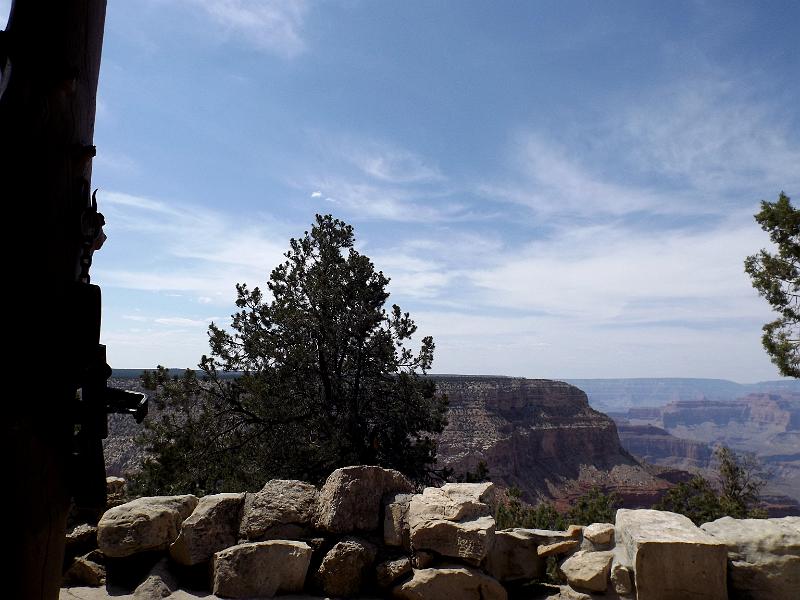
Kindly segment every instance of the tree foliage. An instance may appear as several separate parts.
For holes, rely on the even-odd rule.
[[[200,359],[201,379],[191,371],[176,379],[160,368],[148,383],[157,387],[155,402],[160,418],[149,423],[141,441],[151,455],[137,480],[143,493],[210,492],[258,488],[270,477],[296,478],[318,483],[335,468],[355,464],[375,464],[398,469],[415,479],[423,476],[435,458],[435,436],[445,425],[446,399],[435,393],[435,384],[423,376],[432,364],[434,349],[432,337],[424,337],[416,350],[408,346],[418,327],[396,304],[386,311],[388,278],[365,256],[355,250],[353,228],[329,215],[317,215],[315,225],[300,238],[291,240],[285,261],[273,270],[267,283],[268,293],[238,283],[235,313],[229,330],[212,323],[209,329],[211,354]]]
[[[575,500],[570,509],[565,512],[559,512],[551,502],[541,502],[534,506],[528,505],[521,500],[521,491],[514,486],[506,490],[506,500],[498,505],[495,516],[498,530],[517,527],[540,529],[563,530],[570,524],[585,525],[597,522],[613,522],[617,510],[622,504],[622,498],[615,492],[607,494],[598,488],[593,488]]]
[[[699,525],[726,516],[737,518],[760,518],[767,517],[765,511],[759,507],[761,491],[766,483],[766,474],[753,454],[739,454],[724,446],[720,446],[715,449],[716,472],[714,485],[701,476],[697,475],[687,482],[680,483],[669,490],[665,496],[654,508],[683,514]]]
[[[782,192],[776,202],[761,201],[761,211],[755,215],[755,219],[777,247],[777,252],[771,253],[764,249],[745,259],[745,269],[751,278],[753,285],[779,315],[776,319],[764,325],[762,340],[763,346],[782,375],[800,378],[800,211],[793,207],[788,196]]]

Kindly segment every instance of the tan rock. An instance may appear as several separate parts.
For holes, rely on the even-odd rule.
[[[182,496],[143,497],[110,509],[103,515],[98,524],[98,546],[104,555],[111,557],[123,557],[144,551],[166,549],[178,536],[182,522],[191,515],[199,500],[191,494]]]
[[[584,528],[583,533],[584,538],[598,545],[604,545],[612,543],[614,538],[614,525],[609,523],[594,523]]]
[[[729,560],[730,578],[730,593],[755,600],[794,600],[800,596],[800,517],[790,517],[767,519],[736,519],[725,517],[702,525],[701,529],[726,545]]]
[[[634,589],[634,580],[632,570],[627,566],[616,561],[612,561],[610,576],[610,581],[615,592],[622,596],[626,596],[633,595]]]
[[[541,558],[545,558],[549,556],[567,554],[576,551],[580,544],[578,540],[572,539],[558,542],[550,544],[537,546],[537,555]]]
[[[494,538],[495,520],[491,517],[481,517],[474,519],[458,522],[443,520],[436,520],[426,521],[413,528],[411,534],[411,543],[414,548],[430,550],[447,557],[458,558],[476,566],[480,564],[487,555],[493,544]]]
[[[483,567],[485,571],[495,578],[502,582],[533,579],[544,575],[545,563],[537,554],[538,538],[530,535],[526,535],[525,530],[505,530],[495,532],[494,543],[485,560]]]
[[[242,516],[240,536],[244,539],[252,541],[263,541],[269,539],[289,539],[303,535],[313,523],[316,514],[318,490],[312,485],[298,480],[281,480],[275,479],[266,483],[259,492],[246,494]]]
[[[575,590],[568,586],[564,585],[559,587],[559,591],[555,594],[547,596],[544,600],[592,600],[592,596]]]
[[[412,498],[408,514],[411,544],[414,550],[430,550],[444,556],[459,558],[471,564],[479,565],[491,548],[494,540],[495,521],[490,515],[496,492],[492,483],[481,484],[447,484],[439,488],[426,488],[422,494],[417,494]]]
[[[575,538],[566,531],[550,530],[523,528],[513,528],[506,531],[512,531],[523,532],[528,537],[535,538],[539,545],[547,545],[563,541],[574,541]]]
[[[404,493],[395,495],[390,497],[385,504],[384,513],[384,544],[388,546],[397,546],[405,548],[406,550],[410,549],[410,528],[408,522],[408,513],[411,500],[413,495]]]
[[[258,596],[271,597],[278,593],[302,592],[312,552],[310,546],[303,542],[276,540],[266,541],[240,544],[216,553],[212,561],[213,593],[218,596],[236,598],[245,598]]]
[[[104,585],[106,581],[106,567],[92,560],[87,556],[83,556],[74,559],[71,565],[64,574],[64,584],[69,585],[83,585],[95,587]]]
[[[580,538],[582,535],[585,526],[578,525],[569,525],[566,533],[571,537],[576,538]]]
[[[178,588],[176,578],[170,573],[168,566],[168,560],[165,558],[158,562],[151,570],[146,578],[133,592],[133,600],[154,600],[170,596]]]
[[[356,531],[375,531],[381,526],[381,511],[383,498],[390,494],[413,492],[413,486],[399,471],[373,466],[352,466],[335,470],[327,479],[318,497],[316,524],[319,528],[334,533],[346,533]]]
[[[443,519],[451,521],[459,521],[493,515],[496,501],[496,487],[490,482],[483,483],[448,483],[439,488],[435,487],[429,487],[424,489],[422,494],[413,495],[409,512],[409,523],[412,528],[420,521],[432,519]]]
[[[348,597],[356,595],[360,589],[366,573],[373,563],[377,552],[376,547],[366,541],[351,537],[335,544],[326,554],[316,574],[316,581],[326,595],[334,597]]]
[[[412,571],[411,562],[408,557],[403,557],[398,559],[386,561],[379,564],[376,568],[376,580],[379,586],[383,588],[387,588],[394,584],[398,579]]]
[[[450,565],[439,568],[414,570],[412,579],[395,588],[392,597],[403,600],[507,600],[507,592],[499,582],[478,570],[462,566]]]
[[[641,600],[681,600],[694,597],[710,600],[727,600],[726,570],[727,554],[725,545],[698,528],[685,516],[663,511],[618,509],[616,517],[616,541],[622,555],[621,563],[633,565],[637,598]]]
[[[570,586],[576,589],[594,592],[606,592],[612,560],[612,552],[605,551],[595,552],[578,551],[562,563],[560,569],[566,578]]]
[[[191,515],[183,523],[179,536],[169,549],[171,557],[178,563],[189,566],[209,561],[215,553],[237,543],[240,518],[244,495],[233,493],[223,493],[202,497]]]

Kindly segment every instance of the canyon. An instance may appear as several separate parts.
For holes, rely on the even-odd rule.
[[[643,465],[622,447],[614,420],[590,406],[586,394],[575,386],[558,381],[504,377],[458,376],[434,376],[439,392],[446,394],[449,400],[448,425],[439,437],[437,469],[451,468],[456,476],[476,471],[481,461],[488,467],[490,479],[501,487],[518,487],[527,502],[553,500],[558,508],[567,508],[573,500],[596,486],[606,492],[618,492],[628,507],[651,506],[672,484]],[[109,438],[104,442],[107,471],[110,476],[123,476],[137,467],[142,452],[132,439],[140,428],[130,418],[113,415],[109,419]],[[141,391],[139,379],[114,377],[110,385]]]

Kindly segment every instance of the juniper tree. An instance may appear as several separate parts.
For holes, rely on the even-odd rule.
[[[238,283],[235,315],[229,328],[210,324],[210,356],[202,356],[200,379],[191,371],[173,380],[163,368],[156,373],[158,392],[154,401],[162,416],[149,424],[142,441],[150,455],[138,480],[141,493],[206,492],[258,488],[270,477],[297,478],[318,483],[334,468],[355,464],[375,464],[398,469],[413,478],[421,478],[435,460],[435,435],[445,426],[446,398],[436,395],[434,382],[423,376],[433,361],[434,341],[424,336],[415,350],[408,346],[417,328],[410,315],[395,305],[386,310],[388,276],[377,270],[369,258],[355,250],[353,227],[328,215],[317,215],[315,225],[299,239],[292,239],[284,261],[271,272],[266,291]]]
[[[761,201],[761,211],[755,215],[755,219],[777,247],[777,252],[771,253],[763,249],[745,259],[745,269],[751,278],[753,286],[770,304],[778,314],[777,318],[763,326],[763,346],[782,375],[800,378],[800,211],[793,207],[788,196],[781,192],[777,202]]]

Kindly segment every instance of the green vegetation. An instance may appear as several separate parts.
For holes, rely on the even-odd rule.
[[[755,219],[777,247],[777,252],[773,254],[763,249],[745,259],[745,270],[751,278],[753,286],[769,303],[778,314],[778,318],[764,325],[762,342],[765,349],[782,375],[800,378],[800,211],[793,207],[788,196],[781,192],[778,200],[773,203],[762,201],[760,212],[755,215]]]
[[[268,478],[281,477],[320,483],[334,468],[355,464],[374,464],[395,468],[416,479],[423,478],[436,456],[435,436],[445,425],[446,399],[436,394],[434,382],[419,375],[431,367],[435,345],[431,337],[423,337],[416,352],[407,346],[417,329],[413,320],[396,305],[385,311],[389,279],[365,256],[355,250],[353,227],[329,216],[317,215],[315,225],[299,239],[292,239],[284,262],[273,270],[267,284],[269,294],[237,284],[237,312],[228,331],[212,323],[209,329],[211,355],[201,358],[202,378],[187,370],[183,376],[171,378],[164,368],[144,376],[144,384],[157,390],[153,401],[160,418],[149,422],[139,441],[150,455],[133,483],[138,493],[157,494],[190,493],[199,494],[260,488]],[[237,378],[224,377],[232,370],[241,374]]]
[[[768,514],[759,507],[760,493],[766,483],[765,475],[754,455],[740,455],[724,446],[719,446],[715,451],[717,487],[713,485],[701,476],[696,476],[688,482],[679,484],[669,490],[663,499],[654,508],[683,514],[699,525],[726,516],[737,518],[765,518]]]
[[[570,524],[587,525],[596,522],[614,522],[615,511],[621,506],[621,498],[617,493],[605,494],[598,488],[594,488],[577,499],[574,504],[567,512],[563,513],[556,510],[553,504],[545,502],[540,503],[535,506],[528,505],[522,502],[520,488],[512,487],[507,490],[507,500],[498,506],[495,517],[497,524],[497,529],[503,529],[516,527],[542,529],[563,530]]]

